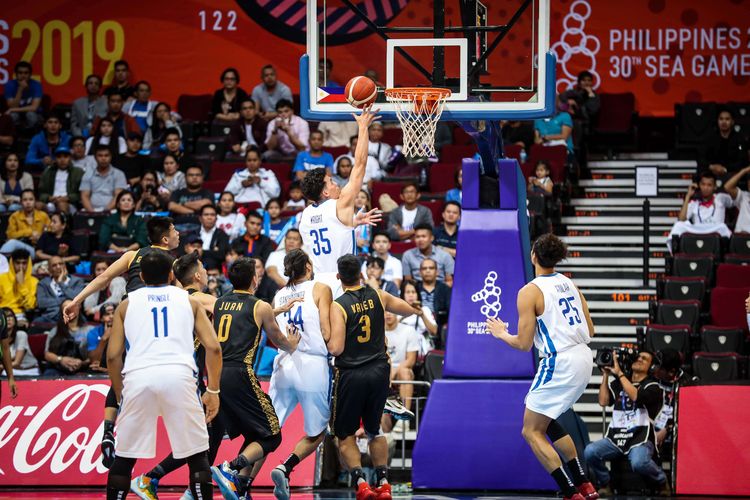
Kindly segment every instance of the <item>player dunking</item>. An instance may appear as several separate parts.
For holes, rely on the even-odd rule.
[[[355,213],[354,200],[361,189],[365,173],[368,153],[369,135],[369,126],[377,118],[371,110],[371,106],[367,106],[360,115],[353,115],[358,123],[358,142],[355,152],[354,165],[348,182],[342,189],[335,183],[326,169],[320,168],[308,171],[301,185],[304,196],[313,203],[302,212],[299,228],[305,247],[310,250],[315,279],[331,286],[334,298],[341,294],[341,286],[336,278],[337,268],[337,259],[343,255],[356,253],[356,241],[353,228],[361,224],[375,224],[382,218],[378,210],[374,209],[366,213]]]
[[[354,255],[346,255],[338,259],[338,277],[341,281],[345,293],[334,301],[335,305],[331,309],[331,336],[328,346],[330,353],[336,356],[331,421],[332,432],[339,440],[339,450],[349,470],[357,491],[356,500],[391,500],[391,488],[387,478],[388,445],[384,435],[380,431],[380,423],[390,385],[390,364],[386,349],[385,322],[385,311],[404,316],[422,313],[419,309],[411,306],[401,299],[366,285],[360,285],[361,267],[359,260]],[[364,430],[369,441],[369,451],[375,468],[377,483],[376,489],[372,490],[366,480],[361,467],[361,456],[354,437],[361,423],[365,426]]]
[[[130,488],[132,470],[138,458],[151,458],[155,456],[157,417],[162,416],[175,458],[186,459],[190,470],[190,490],[195,498],[214,498],[207,453],[209,446],[206,424],[215,418],[219,409],[219,381],[222,368],[221,350],[212,327],[201,305],[185,291],[167,284],[173,280],[172,257],[164,251],[156,250],[141,258],[139,275],[145,286],[132,292],[117,308],[107,351],[108,368],[116,399],[120,404],[116,453],[107,481],[107,500],[119,500],[125,498]],[[206,351],[206,365],[208,376],[208,387],[202,398],[206,413],[196,395],[196,365],[193,354],[193,330]],[[123,361],[126,340],[129,347],[129,356]]]
[[[537,458],[558,484],[567,500],[594,500],[600,497],[587,477],[579,460],[573,440],[556,419],[575,404],[584,391],[592,374],[592,354],[588,345],[595,332],[585,298],[570,279],[554,270],[555,265],[566,257],[567,250],[564,243],[551,233],[537,238],[532,247],[531,260],[535,268],[536,278],[521,289],[517,296],[518,317],[518,335],[509,334],[506,323],[498,319],[487,318],[487,326],[492,335],[516,349],[530,351],[533,344],[544,356],[526,399],[522,434]],[[571,481],[564,469],[555,448],[562,454],[573,477]],[[548,442],[548,436],[554,447]]]
[[[235,261],[229,271],[229,278],[234,288],[234,292],[219,298],[215,304],[214,323],[221,346],[224,366],[221,376],[223,391],[221,395],[222,410],[216,424],[223,425],[231,439],[241,434],[245,439],[240,454],[233,460],[211,469],[213,477],[226,499],[249,498],[249,488],[252,482],[252,467],[254,463],[276,449],[281,442],[280,424],[269,397],[262,390],[253,368],[258,352],[262,328],[276,346],[290,353],[294,352],[300,340],[299,332],[293,327],[288,328],[286,337],[277,326],[272,307],[250,293],[258,286],[254,259],[242,257]]]

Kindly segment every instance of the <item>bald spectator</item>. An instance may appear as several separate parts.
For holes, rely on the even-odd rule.
[[[37,307],[40,311],[40,315],[37,318],[38,321],[50,322],[56,322],[60,318],[61,305],[64,300],[72,300],[85,286],[85,282],[78,277],[69,275],[65,264],[60,256],[54,256],[47,260],[50,275],[42,279],[38,284],[36,293],[37,299]]]
[[[254,88],[251,95],[260,108],[261,115],[267,120],[271,120],[277,116],[278,112],[277,104],[282,100],[286,100],[291,104],[293,101],[291,90],[288,86],[278,80],[275,68],[271,64],[264,66],[261,70],[261,74],[262,82]]]

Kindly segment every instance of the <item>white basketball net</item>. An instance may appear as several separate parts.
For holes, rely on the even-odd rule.
[[[401,88],[392,88],[385,91],[387,101],[393,103],[403,131],[403,154],[408,158],[420,158],[434,156],[435,152],[434,142],[437,123],[443,111],[446,99],[451,93],[449,89]]]

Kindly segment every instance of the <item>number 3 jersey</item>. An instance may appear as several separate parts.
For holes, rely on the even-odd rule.
[[[345,225],[338,218],[336,212],[336,200],[332,199],[319,204],[314,204],[305,208],[302,214],[299,229],[306,249],[312,260],[314,273],[317,274],[338,272],[337,263],[338,258],[347,254],[355,254],[356,244],[353,228]]]
[[[580,295],[577,289],[569,278],[559,273],[548,275],[542,275],[537,277],[531,282],[539,288],[543,294],[545,307],[544,311],[537,319],[537,330],[534,340],[534,345],[541,354],[550,355],[562,352],[578,344],[588,344],[591,340],[587,322],[585,318]]]
[[[338,307],[343,311],[346,325],[345,338],[345,346],[343,352],[335,358],[334,365],[339,368],[355,368],[378,359],[389,361],[386,349],[385,320],[385,311],[377,291],[367,285],[345,289],[344,294],[335,300],[334,307]]]
[[[194,313],[190,304],[188,291],[172,286],[147,286],[128,293],[128,305],[124,320],[125,337],[129,346],[123,369],[124,374],[136,370],[159,365],[173,364],[189,366],[193,371],[197,371],[194,355]]]
[[[288,311],[276,316],[276,321],[282,333],[286,333],[287,326],[291,324],[299,329],[301,338],[296,351],[327,357],[328,351],[320,327],[320,315],[319,310],[314,300],[313,292],[315,281],[306,281],[295,285],[287,285],[276,293],[274,300],[274,306],[278,308],[295,299],[302,298],[302,302],[298,302]]]

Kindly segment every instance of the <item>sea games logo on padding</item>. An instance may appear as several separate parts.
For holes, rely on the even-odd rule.
[[[483,287],[471,296],[472,302],[476,303],[481,302],[480,312],[484,318],[497,318],[502,308],[500,300],[502,292],[501,288],[496,283],[499,275],[494,271],[489,271],[485,279]],[[467,322],[467,334],[489,334],[486,328],[484,319],[481,321],[471,321]]]

